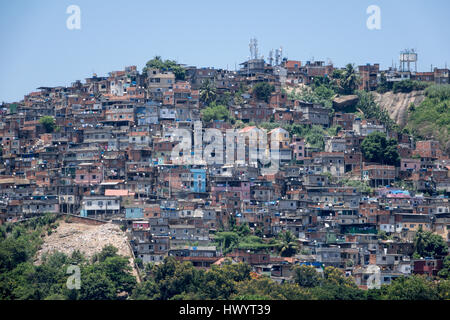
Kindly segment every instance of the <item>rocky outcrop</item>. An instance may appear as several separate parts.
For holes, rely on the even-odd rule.
[[[418,105],[425,99],[424,91],[413,91],[409,93],[394,93],[390,91],[382,94],[373,91],[375,102],[379,104],[381,108],[387,110],[390,116],[400,127],[404,127],[406,125],[408,116],[408,109],[411,104]]]
[[[347,107],[355,106],[358,102],[359,101],[359,97],[356,95],[346,95],[344,96],[339,96],[333,99],[333,108],[338,111]]]

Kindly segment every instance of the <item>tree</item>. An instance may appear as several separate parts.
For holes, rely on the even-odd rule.
[[[149,68],[150,69],[157,69],[161,71],[162,72],[166,71],[170,71],[174,73],[176,80],[185,80],[186,70],[175,61],[173,60],[167,60],[163,61],[161,57],[162,56],[155,56],[155,57],[147,62],[146,65],[143,70],[143,74],[146,75]]]
[[[107,245],[103,247],[101,252],[94,255],[92,259],[93,262],[98,262],[96,261],[103,262],[107,259],[107,258],[116,256],[118,251],[119,250],[115,247],[111,245]]]
[[[445,300],[449,300],[450,298],[450,279],[446,279],[448,280],[440,280],[438,284],[438,293],[440,297],[440,299]]]
[[[425,99],[409,113],[408,121],[406,127],[417,139],[431,139],[439,141],[442,149],[448,154],[450,154],[450,85],[432,85],[425,90]]]
[[[392,90],[393,84],[393,82],[388,82],[386,76],[385,72],[382,72],[380,78],[380,82],[377,87],[377,92],[380,93],[384,93],[388,91]]]
[[[320,284],[322,285],[311,288],[311,290],[315,298],[322,300],[361,300],[366,298],[365,291],[358,289],[357,285],[352,277],[346,277],[342,271],[336,268],[329,266],[324,269],[324,278]]]
[[[386,140],[386,134],[379,132],[373,132],[366,137],[363,141],[361,145],[361,150],[364,156],[368,161],[397,166],[399,165],[400,157],[397,148],[397,142],[393,139]]]
[[[450,255],[447,255],[444,260],[443,263],[443,268],[439,271],[438,276],[445,279],[449,279],[450,281]]]
[[[296,254],[296,253],[298,249],[298,245],[295,236],[289,231],[284,231],[286,232],[282,232],[279,234],[279,238],[281,241],[279,248],[280,255],[283,257],[290,257]]]
[[[162,264],[154,266],[152,272],[155,285],[154,290],[150,285],[148,288],[151,293],[156,292],[153,297],[154,299],[161,300],[167,300],[175,298],[173,297],[181,298],[184,294],[198,290],[201,286],[203,275],[203,271],[197,269],[189,262],[178,262],[172,257],[167,257]]]
[[[149,279],[137,285],[132,294],[131,298],[134,300],[152,300],[158,293],[158,289],[153,279]]]
[[[255,96],[258,100],[264,101],[268,103],[271,95],[271,93],[275,91],[275,87],[265,82],[261,82],[263,83],[258,83],[254,86],[252,91]]]
[[[303,265],[299,266],[294,267],[294,279],[296,283],[303,287],[309,288],[318,286],[321,282],[321,278],[319,274],[315,269],[313,266],[310,266]]]
[[[216,103],[220,105],[229,106],[231,103],[233,99],[232,98],[231,93],[227,91],[227,92],[224,93],[220,95],[216,98]]]
[[[229,299],[231,295],[237,293],[236,283],[247,280],[250,280],[250,274],[251,268],[248,264],[240,263],[239,264],[218,266],[213,266],[210,270],[206,272],[204,282],[201,286],[204,298],[218,300],[219,299]]]
[[[153,68],[151,69],[156,69],[161,70],[165,69],[165,64],[163,60],[162,61],[161,56],[155,56],[155,57],[147,62],[146,65],[143,70],[143,73],[147,73],[148,69]]]
[[[208,106],[212,103],[215,102],[217,94],[216,93],[216,89],[213,83],[208,79],[206,79],[202,84],[200,90],[200,101],[206,105]]]
[[[448,253],[448,249],[447,245],[442,237],[429,231],[424,231],[420,227],[415,236],[414,241],[415,252],[418,256],[423,257],[427,257],[446,256]]]
[[[305,132],[305,139],[308,144],[312,147],[314,148],[318,148],[319,150],[323,151],[325,147],[325,142],[324,137],[326,133],[322,127],[314,125],[309,129]]]
[[[56,126],[56,123],[54,118],[50,116],[42,116],[39,121],[44,127],[47,133],[51,133],[55,130]]]
[[[238,300],[306,300],[312,298],[311,294],[306,289],[302,288],[298,284],[288,283],[284,283],[280,284],[268,278],[264,277],[260,279],[255,279],[239,282],[236,285],[237,293],[231,296],[231,299]]]
[[[132,269],[127,258],[115,255],[115,256],[106,258],[101,265],[101,269],[108,277],[113,283],[116,291],[121,293],[125,292],[127,293],[131,293],[136,284],[136,279],[131,273]]]
[[[117,298],[116,291],[113,282],[106,275],[101,272],[94,270],[90,270],[86,269],[82,274],[81,283],[82,283],[79,294],[79,300],[113,300]]]
[[[358,102],[355,107],[355,109],[361,112],[363,117],[367,119],[376,119],[380,121],[388,130],[397,130],[398,127],[394,121],[390,118],[389,114],[386,110],[381,108],[375,101],[374,96],[372,92],[360,91],[355,92],[358,97]]]
[[[229,121],[233,119],[230,114],[229,110],[225,106],[221,105],[215,105],[215,103],[213,103],[208,107],[206,108],[201,111],[202,119],[205,123],[209,122],[213,120],[220,120]]]
[[[386,289],[386,299],[391,300],[435,300],[439,299],[438,292],[436,286],[433,282],[427,280],[425,276],[419,275],[413,275],[409,277],[401,277],[394,280]]]
[[[342,75],[342,78],[340,82],[341,89],[341,93],[349,95],[354,93],[354,92],[357,88],[359,83],[359,79],[357,75],[353,65],[349,63],[350,64],[347,64],[344,71]]]
[[[229,252],[238,245],[239,241],[239,235],[235,232],[230,232],[224,231],[226,232],[220,232],[216,233],[215,241],[217,242],[219,247],[222,248],[224,254]]]
[[[413,81],[409,79],[406,80],[404,80],[397,82],[394,83],[392,88],[394,93],[398,93],[400,92],[405,93],[409,93],[414,90],[422,90],[428,87],[430,85],[424,82],[414,81]]]

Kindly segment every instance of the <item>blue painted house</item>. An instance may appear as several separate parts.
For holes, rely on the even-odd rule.
[[[125,209],[126,214],[126,218],[129,219],[140,219],[144,217],[143,209],[138,207],[129,207]]]
[[[193,182],[191,186],[191,191],[194,192],[206,192],[206,170],[204,169],[193,169],[189,170],[191,171],[193,178]]]

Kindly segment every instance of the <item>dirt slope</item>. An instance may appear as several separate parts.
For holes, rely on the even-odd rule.
[[[87,258],[91,258],[95,254],[100,252],[105,245],[112,245],[118,248],[118,254],[128,257],[132,268],[133,264],[132,253],[127,242],[127,238],[124,232],[120,230],[119,226],[111,223],[100,225],[90,225],[74,222],[68,223],[64,221],[59,221],[59,227],[51,234],[45,236],[43,245],[36,255],[35,264],[38,265],[41,263],[43,254],[58,251],[70,255],[73,251],[78,250],[83,253]],[[136,271],[133,269],[133,274],[136,275]]]

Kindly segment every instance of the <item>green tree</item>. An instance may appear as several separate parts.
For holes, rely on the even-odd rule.
[[[449,300],[450,298],[450,279],[446,279],[448,280],[440,280],[438,284],[438,288],[437,288],[440,299],[445,300]]]
[[[208,107],[206,108],[201,111],[202,119],[205,123],[207,123],[213,120],[217,120],[232,121],[233,118],[231,116],[229,111],[226,106],[220,105],[215,105],[215,103],[213,103]]]
[[[83,300],[113,300],[117,298],[117,293],[113,282],[103,273],[99,271],[87,269],[82,272],[81,281],[82,284],[80,290],[79,294],[78,299]]]
[[[212,103],[216,101],[217,94],[216,93],[216,89],[213,83],[208,79],[206,79],[202,84],[201,88],[200,89],[200,101],[204,104],[208,106]]]
[[[216,233],[215,240],[220,248],[222,249],[224,254],[230,252],[239,245],[239,235],[235,232],[223,231],[225,232],[220,232]]]
[[[322,152],[325,148],[325,142],[324,138],[326,133],[322,127],[314,125],[309,129],[305,132],[305,139],[308,144],[314,148],[318,148]]]
[[[438,292],[436,286],[433,282],[427,280],[425,276],[417,275],[413,275],[409,277],[401,277],[394,280],[386,289],[386,299],[391,300],[435,300],[439,299]]]
[[[416,234],[414,239],[414,243],[415,253],[420,257],[435,257],[440,256],[440,257],[448,255],[448,249],[447,245],[442,237],[429,231],[424,231],[420,227]]]
[[[447,255],[444,260],[442,269],[438,272],[439,277],[450,280],[450,255]]]
[[[294,269],[294,279],[296,283],[303,287],[309,288],[318,286],[321,282],[321,278],[320,274],[316,271],[314,267],[312,266],[300,265],[302,266],[296,266]]]
[[[356,94],[358,97],[358,102],[355,107],[355,111],[356,110],[360,111],[365,119],[375,119],[379,121],[389,130],[396,130],[399,128],[394,121],[390,117],[388,112],[380,107],[375,101],[374,96],[371,92],[361,91],[357,90]],[[354,113],[354,110],[350,111]]]
[[[320,286],[317,286],[310,289],[315,298],[322,300],[362,300],[366,298],[366,293],[362,290],[358,289],[357,285],[352,277],[346,277],[342,271],[336,268],[329,266],[324,269],[324,278]]]
[[[296,254],[298,250],[298,247],[297,240],[293,234],[289,231],[284,231],[279,234],[279,238],[281,242],[279,248],[280,255],[283,257],[290,257]]]
[[[392,90],[393,84],[393,82],[388,82],[386,76],[385,72],[382,72],[380,76],[380,82],[377,87],[377,92],[382,93],[388,92],[388,91]]]
[[[398,92],[405,93],[409,93],[414,90],[423,90],[429,86],[430,85],[424,82],[414,81],[407,79],[408,80],[404,80],[397,82],[394,83],[392,88],[394,93],[400,93]]]
[[[131,298],[134,300],[153,300],[158,294],[158,288],[156,284],[153,279],[148,279],[137,285],[132,294]]]
[[[425,90],[425,99],[409,113],[408,121],[406,127],[417,139],[429,139],[438,140],[443,151],[450,155],[450,85],[432,85]]]
[[[127,258],[119,256],[113,256],[105,259],[101,265],[101,269],[104,274],[112,281],[117,292],[121,293],[125,292],[127,293],[131,293],[136,284],[136,279],[131,273],[132,269]]]
[[[227,91],[227,92],[224,93],[217,96],[216,101],[217,104],[220,105],[229,106],[231,103],[233,99],[232,98],[231,93]]]
[[[271,95],[275,90],[275,87],[265,82],[261,82],[254,85],[252,91],[255,96],[258,100],[264,101],[268,103]]]
[[[51,133],[55,130],[56,126],[56,123],[54,118],[50,116],[42,116],[39,121],[44,127],[47,133]]]
[[[201,291],[203,292],[203,296],[207,299],[212,299],[216,300],[221,299],[229,299],[231,295],[237,293],[236,283],[239,282],[250,279],[250,272],[251,268],[248,264],[240,263],[239,264],[218,266],[213,266],[210,270],[205,273],[205,278],[204,282],[201,286]]]
[[[107,259],[107,258],[116,256],[118,251],[119,250],[115,247],[111,245],[105,245],[107,246],[103,247],[101,252],[94,255],[92,259],[93,262],[98,262],[96,261],[103,262]]]
[[[366,160],[373,162],[377,162],[383,164],[399,166],[400,157],[397,148],[397,142],[393,139],[386,139],[386,134],[378,132],[373,132],[366,137],[363,141],[361,145],[361,150]]]
[[[236,285],[236,291],[238,292],[231,296],[231,299],[236,300],[307,300],[312,298],[312,296],[308,291],[297,284],[289,283],[284,283],[280,284],[266,277],[238,282]]]
[[[358,86],[360,81],[355,69],[353,65],[349,63],[350,64],[347,64],[344,71],[342,75],[342,78],[340,82],[341,90],[342,93],[347,95],[352,94],[354,93]]]
[[[175,61],[173,60],[167,60],[163,61],[161,57],[162,56],[155,56],[155,57],[147,62],[146,65],[143,70],[143,74],[146,75],[148,71],[148,69],[157,69],[161,71],[161,72],[170,71],[174,73],[176,80],[185,80],[186,70]]]
[[[201,287],[203,272],[193,267],[192,263],[188,262],[178,263],[172,256],[165,259],[163,264],[157,265],[153,268],[154,279],[156,286],[156,293],[153,297],[158,300],[167,300],[172,299],[175,297],[181,298],[183,294],[196,291]]]

